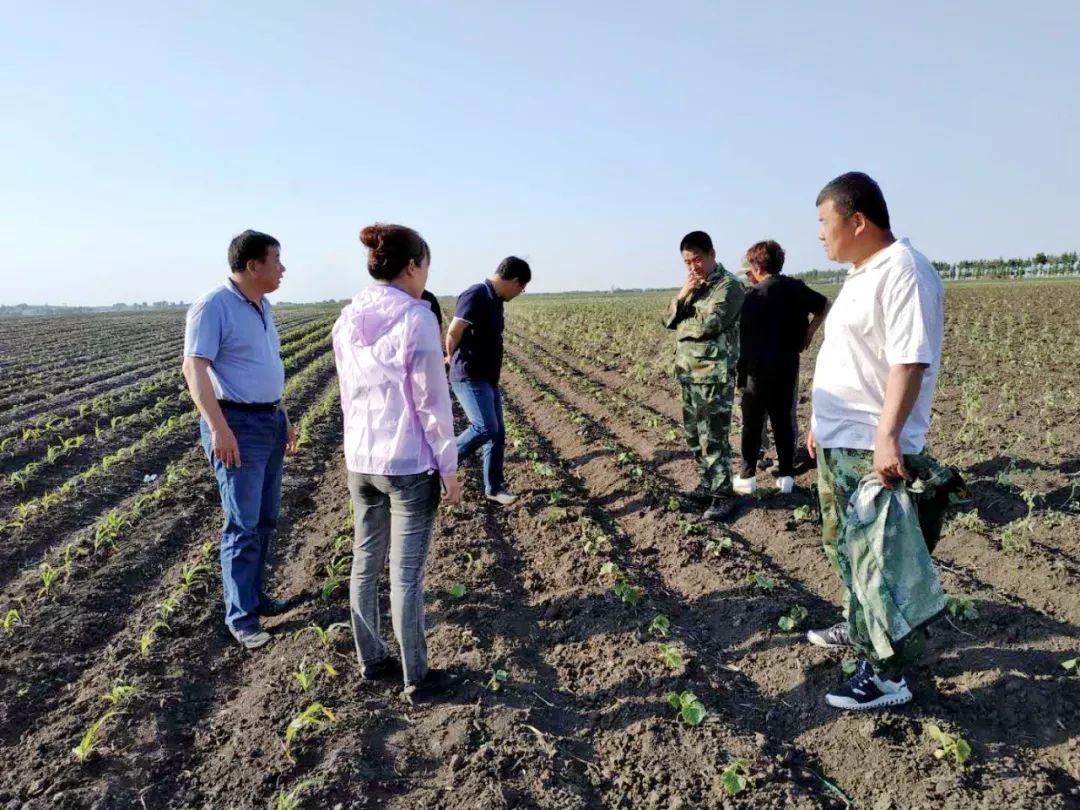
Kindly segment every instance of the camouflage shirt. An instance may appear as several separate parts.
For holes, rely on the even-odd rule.
[[[680,382],[695,383],[725,382],[733,377],[739,356],[739,318],[745,294],[744,289],[736,278],[718,263],[716,267],[701,286],[684,301],[674,298],[668,309],[665,326],[676,331],[676,347],[673,368],[676,379]]]

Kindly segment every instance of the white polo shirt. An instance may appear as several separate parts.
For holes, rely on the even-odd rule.
[[[901,239],[880,251],[860,268],[850,270],[826,320],[823,344],[817,358],[813,382],[811,427],[818,447],[872,450],[879,420],[882,413],[889,370],[894,364],[927,363],[918,397],[901,433],[901,451],[906,454],[922,452],[929,427],[933,393],[940,366],[943,337],[943,308],[944,288],[938,273],[925,256],[912,248],[908,239]]]

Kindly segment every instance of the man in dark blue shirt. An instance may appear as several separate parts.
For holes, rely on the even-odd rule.
[[[517,498],[506,491],[503,476],[505,433],[501,397],[498,386],[503,354],[504,303],[520,295],[531,279],[531,267],[522,259],[511,256],[502,261],[493,275],[482,283],[471,286],[458,297],[454,317],[447,331],[446,352],[450,360],[451,387],[471,425],[457,437],[458,462],[482,446],[485,495],[501,505],[511,505]]]

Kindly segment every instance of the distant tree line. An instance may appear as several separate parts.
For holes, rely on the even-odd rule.
[[[1030,258],[1008,258],[964,260],[953,263],[938,261],[931,262],[944,280],[1042,278],[1054,278],[1080,276],[1080,257],[1077,252],[1069,252],[1056,255],[1041,252]],[[826,270],[814,269],[797,275],[806,283],[826,284],[842,282],[847,273],[847,269],[832,269]]]

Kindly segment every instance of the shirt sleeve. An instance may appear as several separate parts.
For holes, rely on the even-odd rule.
[[[441,476],[451,476],[457,471],[457,446],[454,432],[449,389],[436,320],[427,312],[407,315],[412,321],[408,333],[406,349],[406,370],[411,387],[414,406],[427,442],[432,451]]]
[[[186,316],[184,350],[184,356],[200,357],[208,360],[212,363],[216,358],[220,347],[223,327],[220,307],[216,304],[214,298],[207,298],[194,302],[189,309]]]
[[[883,285],[881,299],[885,337],[885,358],[890,366],[914,363],[932,364],[936,360],[932,338],[934,332],[934,320],[940,317],[940,304],[932,291],[920,285],[917,271],[914,266],[905,266],[897,270]]]
[[[484,316],[486,297],[483,285],[477,285],[467,289],[458,297],[454,317],[472,324],[480,322]]]
[[[820,293],[814,290],[808,285],[800,280],[802,299],[802,305],[805,311],[817,315],[821,313],[826,307],[828,303],[827,297]]]
[[[745,294],[739,282],[729,274],[725,274],[717,283],[701,306],[695,306],[691,325],[684,328],[683,336],[688,339],[701,341],[715,339],[729,330],[738,322],[743,304]]]

